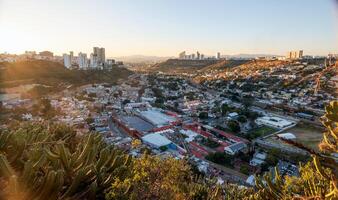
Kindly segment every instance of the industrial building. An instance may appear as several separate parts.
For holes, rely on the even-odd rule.
[[[281,129],[288,127],[295,124],[296,123],[282,118],[277,117],[273,117],[265,116],[264,117],[260,117],[255,120],[255,123],[259,125],[264,125],[276,128]]]

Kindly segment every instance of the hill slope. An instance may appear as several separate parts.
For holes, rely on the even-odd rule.
[[[207,66],[215,64],[221,61],[215,60],[186,60],[172,59],[168,59],[167,61],[160,63],[156,64],[149,68],[149,70],[154,71],[159,71],[173,73],[186,73],[195,72],[196,70],[200,70]]]
[[[41,61],[38,60],[34,61],[28,61],[12,63],[8,63],[6,62],[0,63],[0,87],[8,87],[15,86],[21,84],[27,84],[36,83],[50,85],[55,85],[61,83],[71,84],[78,85],[101,82],[114,83],[119,79],[127,78],[132,72],[124,68],[120,68],[114,67],[111,71],[101,70],[71,70],[67,69],[59,63],[47,61]]]
[[[225,69],[234,67],[242,65],[247,63],[251,61],[247,60],[223,60],[216,63],[203,68],[199,71],[204,72],[215,70],[223,70]]]

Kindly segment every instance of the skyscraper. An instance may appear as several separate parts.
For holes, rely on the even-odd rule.
[[[63,54],[63,57],[64,65],[66,68],[70,68],[72,64],[71,63],[71,56],[67,54]]]
[[[96,54],[92,53],[90,55],[90,67],[93,68],[99,67],[98,66],[98,58]]]
[[[303,57],[303,50],[298,50],[300,51],[293,51],[287,52],[286,59],[299,59]]]
[[[70,58],[70,62],[73,63],[74,59],[74,52],[72,51],[68,52],[71,54],[69,54]]]
[[[220,59],[221,57],[221,56],[220,52],[217,52],[216,57],[216,59]]]
[[[195,58],[195,54],[191,54],[191,59],[194,60]]]
[[[199,60],[200,60],[200,54],[197,50],[196,55],[197,55],[196,59]]]
[[[88,63],[87,54],[83,53],[80,52],[78,55],[78,64],[80,69],[86,69],[88,67]]]
[[[186,52],[184,51],[180,53],[179,54],[179,59],[185,59],[186,55]]]
[[[105,63],[105,48],[93,47],[93,53],[95,57],[96,55],[97,59],[98,64],[102,65],[103,64]]]

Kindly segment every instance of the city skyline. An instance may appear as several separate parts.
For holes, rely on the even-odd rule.
[[[222,55],[245,54],[265,54],[282,55],[291,50],[304,49],[307,55],[325,55],[338,52],[337,41],[337,7],[334,1],[286,1],[280,2],[250,1],[215,1],[209,2],[197,1],[174,2],[156,1],[133,2],[129,1],[117,2],[101,1],[95,2],[81,1],[65,2],[67,1],[47,2],[33,0],[21,2],[21,1],[0,1],[0,25],[2,29],[0,33],[0,52],[17,53],[22,53],[26,50],[44,51],[49,50],[58,55],[71,51],[90,53],[93,46],[105,46],[107,57],[114,57],[135,55],[158,56],[177,56],[178,52],[184,51],[193,52],[197,50],[203,52],[207,55],[214,55],[219,51]]]

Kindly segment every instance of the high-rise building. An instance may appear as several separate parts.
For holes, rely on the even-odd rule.
[[[201,60],[204,60],[204,54],[201,54]]]
[[[67,54],[63,54],[63,57],[64,65],[66,68],[70,68],[72,65],[71,60],[71,56]]]
[[[195,58],[195,54],[191,54],[191,59],[194,60]]]
[[[92,53],[91,55],[90,53],[90,67],[93,68],[97,68],[98,66],[98,58],[96,54]]]
[[[299,59],[303,57],[303,50],[298,50],[300,51],[293,51],[287,52],[286,57],[286,59]]]
[[[299,50],[298,57],[298,58],[302,58],[303,56],[303,50]]]
[[[200,60],[200,54],[197,50],[196,55],[196,59],[199,60]]]
[[[93,47],[93,52],[94,56],[96,55],[98,63],[99,64],[101,65],[105,63],[105,48]]]
[[[80,52],[78,55],[78,64],[80,69],[86,69],[88,67],[88,63],[87,54],[83,53]]]
[[[72,63],[74,62],[74,52],[72,51],[69,52],[71,64]]]
[[[185,59],[186,57],[186,52],[184,51],[180,53],[179,54],[179,59]]]
[[[221,56],[220,52],[217,52],[216,57],[216,59],[220,59],[221,57]]]

